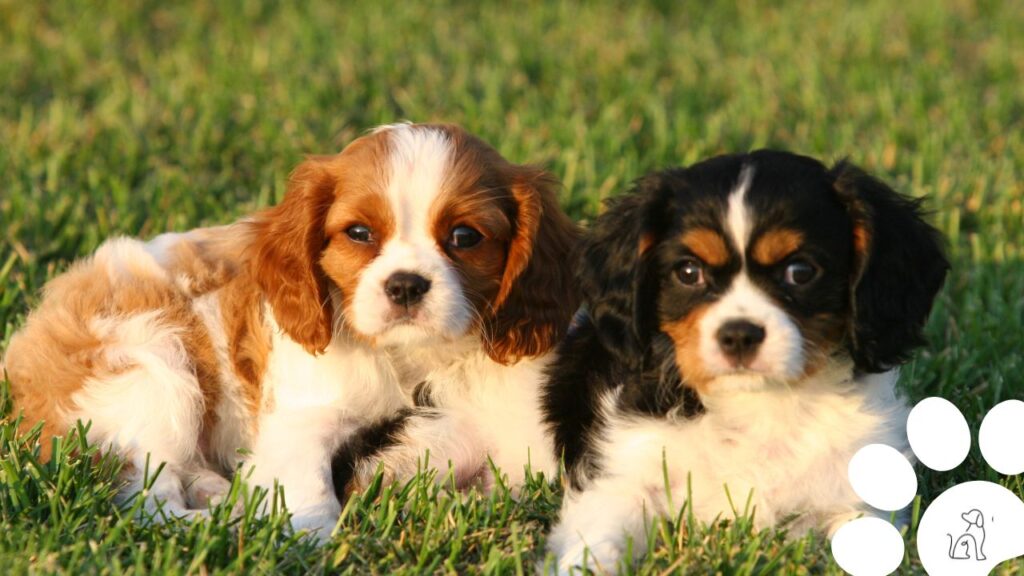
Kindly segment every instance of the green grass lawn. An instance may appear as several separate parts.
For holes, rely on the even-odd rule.
[[[948,237],[953,270],[927,329],[931,344],[903,372],[902,385],[911,399],[941,394],[961,407],[975,432],[985,411],[999,401],[1024,395],[1024,13],[1019,3],[980,0],[829,3],[770,1],[433,4],[313,1],[301,8],[251,1],[129,4],[0,0],[0,349],[23,321],[44,283],[111,234],[142,235],[225,222],[280,199],[286,174],[305,154],[333,152],[373,125],[401,120],[458,122],[492,143],[513,161],[544,163],[564,181],[563,206],[581,220],[595,216],[601,202],[650,169],[688,163],[713,154],[765,146],[781,147],[831,160],[847,156],[911,195],[930,195],[936,223]],[[559,509],[559,486],[537,481],[518,495],[452,495],[428,482],[376,487],[349,503],[334,541],[323,549],[288,534],[282,516],[230,518],[225,507],[211,521],[144,527],[112,503],[117,462],[96,459],[72,437],[59,448],[61,456],[43,466],[33,458],[31,444],[14,437],[11,409],[3,388],[0,439],[0,573],[419,573],[529,573],[543,556],[544,535]],[[646,558],[629,570],[644,574],[840,573],[821,538],[786,539],[783,534],[753,531],[745,519],[709,527],[687,525],[685,517],[657,526]],[[995,480],[1024,496],[1021,478],[1004,478],[987,469],[976,447],[966,463],[950,473],[922,472],[921,505],[955,483],[971,479]],[[921,572],[912,540],[902,572]],[[998,573],[1024,573],[1019,562]]]

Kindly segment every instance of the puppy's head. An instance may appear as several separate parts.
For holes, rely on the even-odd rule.
[[[641,365],[650,353],[653,336],[660,331],[670,339],[677,367],[685,382],[703,392],[713,389],[718,379],[728,376],[750,376],[727,381],[755,385],[768,381],[792,383],[810,375],[836,354],[848,355],[860,371],[879,372],[905,361],[912,349],[923,342],[921,329],[948,268],[938,232],[921,219],[918,202],[903,197],[857,168],[843,162],[830,169],[809,158],[781,152],[761,151],[750,154],[718,157],[687,168],[654,174],[640,181],[633,193],[611,204],[584,246],[581,274],[583,293],[605,345],[629,365]]]
[[[560,338],[577,303],[571,273],[562,263],[576,240],[576,229],[557,206],[555,180],[541,169],[509,163],[490,146],[459,128],[447,125],[395,125],[382,127],[352,143],[338,155],[309,158],[294,171],[283,203],[258,216],[254,271],[282,329],[312,352],[323,350],[339,329],[381,345],[438,345],[476,331],[491,357],[503,363],[545,352]]]

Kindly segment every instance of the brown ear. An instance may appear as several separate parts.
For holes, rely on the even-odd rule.
[[[570,263],[579,234],[578,229],[560,209],[555,193],[557,181],[544,171],[521,167],[510,189],[516,203],[515,234],[510,244],[503,277],[494,306],[496,312],[484,328],[489,343],[488,354],[497,362],[511,364],[524,357],[532,357],[548,351],[563,337],[579,301]]]
[[[286,334],[312,354],[323,352],[332,339],[333,309],[327,287],[327,281],[318,263],[325,244],[324,220],[334,197],[335,179],[323,168],[323,159],[311,158],[299,165],[290,176],[286,196],[280,204],[257,215],[253,223],[252,260],[252,275],[271,306],[276,322]]]

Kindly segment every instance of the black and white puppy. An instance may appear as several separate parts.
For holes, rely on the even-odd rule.
[[[768,150],[716,158],[642,178],[630,194],[611,203],[584,242],[578,271],[588,316],[563,345],[546,391],[546,418],[565,461],[570,487],[549,544],[563,573],[580,564],[588,547],[590,564],[614,571],[630,536],[635,550],[644,550],[645,523],[651,515],[675,516],[688,496],[696,518],[709,522],[752,505],[756,526],[765,528],[795,517],[789,530],[820,529],[830,535],[845,521],[862,514],[882,514],[863,505],[846,480],[848,461],[859,448],[876,441],[898,448],[910,457],[905,430],[907,405],[895,395],[896,368],[923,342],[921,330],[948,269],[939,233],[921,219],[920,202],[902,196],[856,167],[842,161],[830,169],[810,157]]]

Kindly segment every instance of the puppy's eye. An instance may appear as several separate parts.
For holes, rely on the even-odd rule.
[[[451,247],[462,249],[471,248],[479,244],[483,237],[481,233],[471,227],[465,226],[457,226],[451,232],[448,242]]]
[[[676,270],[676,274],[681,283],[688,286],[701,286],[705,282],[703,266],[697,259],[689,258],[682,261]]]
[[[369,243],[373,241],[373,235],[371,229],[364,225],[353,225],[346,229],[346,235],[352,240],[359,243]]]
[[[784,278],[785,283],[792,286],[801,286],[807,284],[816,279],[819,270],[810,262],[803,260],[796,260],[789,263],[785,269]]]

